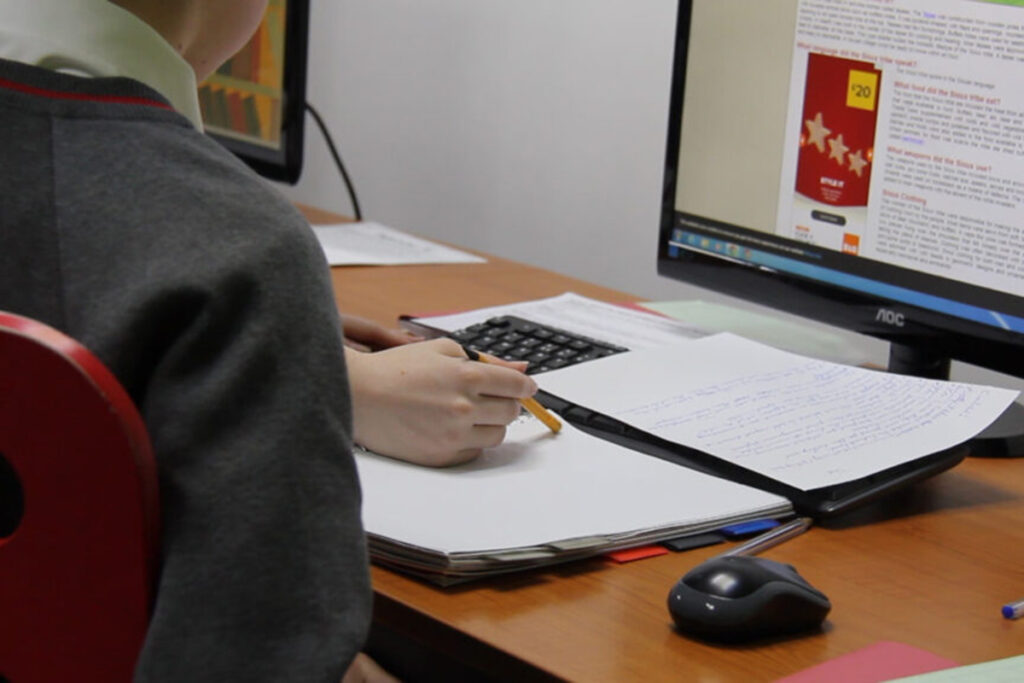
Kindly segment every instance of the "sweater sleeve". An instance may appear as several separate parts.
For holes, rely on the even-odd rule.
[[[164,519],[163,566],[149,638],[140,665],[140,680],[307,680],[298,672],[309,671],[309,680],[338,680],[361,642],[367,608],[366,560],[359,514],[359,492],[350,452],[350,421],[339,329],[330,314],[299,301],[264,302],[266,285],[239,278],[218,287],[218,294],[189,316],[191,324],[165,356],[146,391],[144,410],[160,458]],[[303,315],[268,313],[279,306],[303,311]],[[277,284],[282,290],[311,291],[292,282]]]
[[[161,154],[109,157],[115,179],[79,177],[64,196],[69,208],[90,200],[97,210],[71,218],[77,225],[62,225],[62,268],[69,328],[108,363],[135,398],[149,430],[158,464],[162,510],[161,567],[152,621],[136,672],[137,681],[210,681],[243,680],[339,681],[364,640],[370,613],[370,591],[357,476],[351,452],[351,415],[340,325],[323,256],[304,221],[291,207],[226,159],[191,167],[194,150],[154,142]]]

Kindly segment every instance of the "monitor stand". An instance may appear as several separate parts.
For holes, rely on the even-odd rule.
[[[1024,405],[1014,401],[995,422],[968,442],[970,455],[976,457],[1024,457]],[[890,344],[890,353],[888,371],[898,374],[910,375],[933,379],[949,380],[950,374],[950,359],[917,347],[894,343]]]

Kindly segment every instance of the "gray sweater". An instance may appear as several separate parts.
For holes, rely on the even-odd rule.
[[[129,79],[84,79],[0,60],[0,308],[33,317],[68,333],[96,353],[128,390],[147,424],[157,458],[162,510],[161,567],[153,618],[135,677],[141,681],[338,681],[364,640],[369,619],[370,592],[357,477],[351,453],[351,416],[339,322],[323,255],[301,215],[241,163],[193,128],[154,91]]]

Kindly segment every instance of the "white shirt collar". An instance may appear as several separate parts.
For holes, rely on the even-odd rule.
[[[127,77],[144,83],[166,97],[177,111],[187,117],[198,130],[203,130],[195,74],[191,67],[158,32],[133,14],[106,0],[1,0],[3,17],[0,21],[0,57],[57,71],[91,77]]]

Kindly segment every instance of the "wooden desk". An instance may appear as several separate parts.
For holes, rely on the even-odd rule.
[[[970,459],[953,470],[768,551],[765,556],[791,564],[832,599],[833,608],[823,633],[751,646],[721,647],[694,642],[674,631],[665,605],[668,589],[688,569],[722,549],[709,548],[618,565],[598,559],[444,590],[375,566],[373,576],[376,599],[374,644],[395,673],[441,680],[488,678],[507,680],[558,678],[582,681],[768,681],[882,640],[898,640],[966,664],[1024,653],[1024,621],[1004,621],[999,612],[1002,603],[1024,598],[1024,461]],[[543,297],[569,290],[608,301],[633,300],[626,294],[506,260],[492,259],[488,264],[333,269],[334,284],[341,309],[392,325],[400,313],[459,310]],[[314,221],[337,219],[329,214],[309,212]]]

